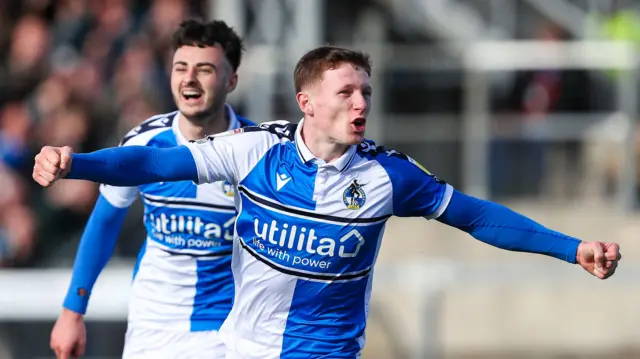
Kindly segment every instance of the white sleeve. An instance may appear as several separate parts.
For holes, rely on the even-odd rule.
[[[124,208],[131,206],[133,202],[137,199],[139,192],[138,187],[123,187],[113,186],[102,184],[100,186],[100,192],[103,197],[111,204],[115,207]]]
[[[239,131],[230,131],[215,135],[187,144],[196,162],[198,173],[198,184],[209,183],[226,180],[236,186],[250,171],[271,146],[279,142],[278,138],[271,135],[266,131],[243,132]]]
[[[232,183],[236,183],[235,176],[236,172],[233,165],[234,151],[233,141],[226,141],[219,137],[209,136],[205,138],[188,144],[187,145],[192,154],[196,163],[198,174],[198,180],[197,184],[210,183],[218,181],[227,180]]]

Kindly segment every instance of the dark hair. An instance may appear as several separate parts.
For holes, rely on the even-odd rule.
[[[294,70],[294,83],[295,91],[298,92],[305,86],[318,81],[322,78],[323,73],[327,70],[333,69],[342,64],[346,63],[362,69],[370,76],[372,65],[368,54],[361,52],[333,46],[323,46],[311,50],[301,57]]]
[[[241,62],[242,51],[244,50],[242,40],[234,30],[223,21],[217,20],[206,22],[191,19],[182,21],[177,30],[173,33],[172,42],[174,51],[183,46],[212,47],[218,45],[223,49],[225,56],[233,68],[234,72],[237,70]]]

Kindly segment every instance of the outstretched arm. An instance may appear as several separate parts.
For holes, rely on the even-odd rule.
[[[437,220],[466,232],[475,238],[490,245],[503,249],[515,251],[545,254],[572,263],[576,263],[576,254],[580,240],[549,229],[526,217],[513,211],[506,207],[496,203],[475,198],[458,191],[454,190],[448,206],[444,212]]]
[[[441,222],[464,231],[481,241],[496,247],[508,250],[544,254],[572,263],[577,263],[594,275],[602,279],[606,278],[613,274],[617,265],[617,261],[621,258],[618,245],[613,243],[591,242],[584,242],[580,240],[549,229],[526,217],[502,205],[472,197],[458,191],[454,190],[447,208],[437,220]]]
[[[185,145],[171,148],[153,148],[145,146],[125,146],[127,147],[108,148],[85,154],[73,154],[69,147],[58,148],[50,147],[44,147],[36,157],[33,175],[34,180],[43,186],[48,187],[59,178],[80,179],[117,186],[135,186],[149,183],[187,180],[198,181],[198,172],[195,161],[191,152]]]
[[[618,244],[594,241],[586,242],[549,229],[526,217],[496,203],[475,198],[458,191],[431,173],[410,157],[400,154],[387,152],[387,156],[382,156],[378,161],[386,168],[393,186],[393,214],[403,217],[422,217],[436,220],[466,232],[478,240],[499,248],[514,251],[537,253],[554,257],[570,263],[577,263],[590,273],[601,279],[609,278],[614,272],[621,257]]]
[[[155,148],[144,146],[127,146],[101,150],[85,154],[73,154],[71,170],[66,178],[73,179],[83,179],[118,186],[132,186],[163,181],[167,182],[185,180],[197,181],[198,177],[196,165],[192,155],[188,148],[184,146],[169,148]]]

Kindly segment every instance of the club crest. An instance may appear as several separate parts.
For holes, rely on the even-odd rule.
[[[365,184],[358,183],[358,179],[354,179],[351,184],[347,187],[343,193],[343,201],[345,205],[348,209],[357,210],[361,208],[365,204],[366,200],[366,194],[363,188]]]
[[[221,184],[222,190],[225,195],[229,197],[233,197],[235,193],[234,188],[234,187],[230,182],[225,180]]]

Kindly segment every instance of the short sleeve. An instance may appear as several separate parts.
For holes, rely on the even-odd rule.
[[[137,199],[139,192],[138,187],[124,187],[101,184],[100,187],[100,193],[109,203],[115,207],[121,208],[125,208],[131,206],[133,202]]]
[[[186,145],[191,151],[196,163],[198,172],[198,184],[209,183],[226,180],[236,186],[248,173],[270,146],[275,143],[274,136],[270,136],[268,132],[257,126],[240,128],[209,136],[196,141],[191,141]]]
[[[209,136],[196,141],[191,141],[187,145],[195,160],[198,172],[198,184],[209,183],[226,180],[232,184],[237,185],[245,178],[271,147],[288,141],[287,137],[277,131],[285,128],[289,123],[285,121],[276,121],[271,123],[264,123],[258,126],[248,126]]]
[[[198,184],[209,183],[226,180],[232,183],[236,183],[236,171],[234,167],[234,155],[236,151],[234,149],[238,144],[237,136],[231,136],[226,132],[216,135],[208,136],[202,139],[195,141],[191,141],[187,146],[191,152],[195,160],[198,172]],[[234,137],[234,140],[229,141],[227,137]]]
[[[385,168],[391,180],[393,201],[393,214],[400,217],[424,217],[428,219],[434,219],[439,217],[446,209],[453,193],[453,187],[430,172],[411,157],[400,154],[396,156],[389,156]]]

